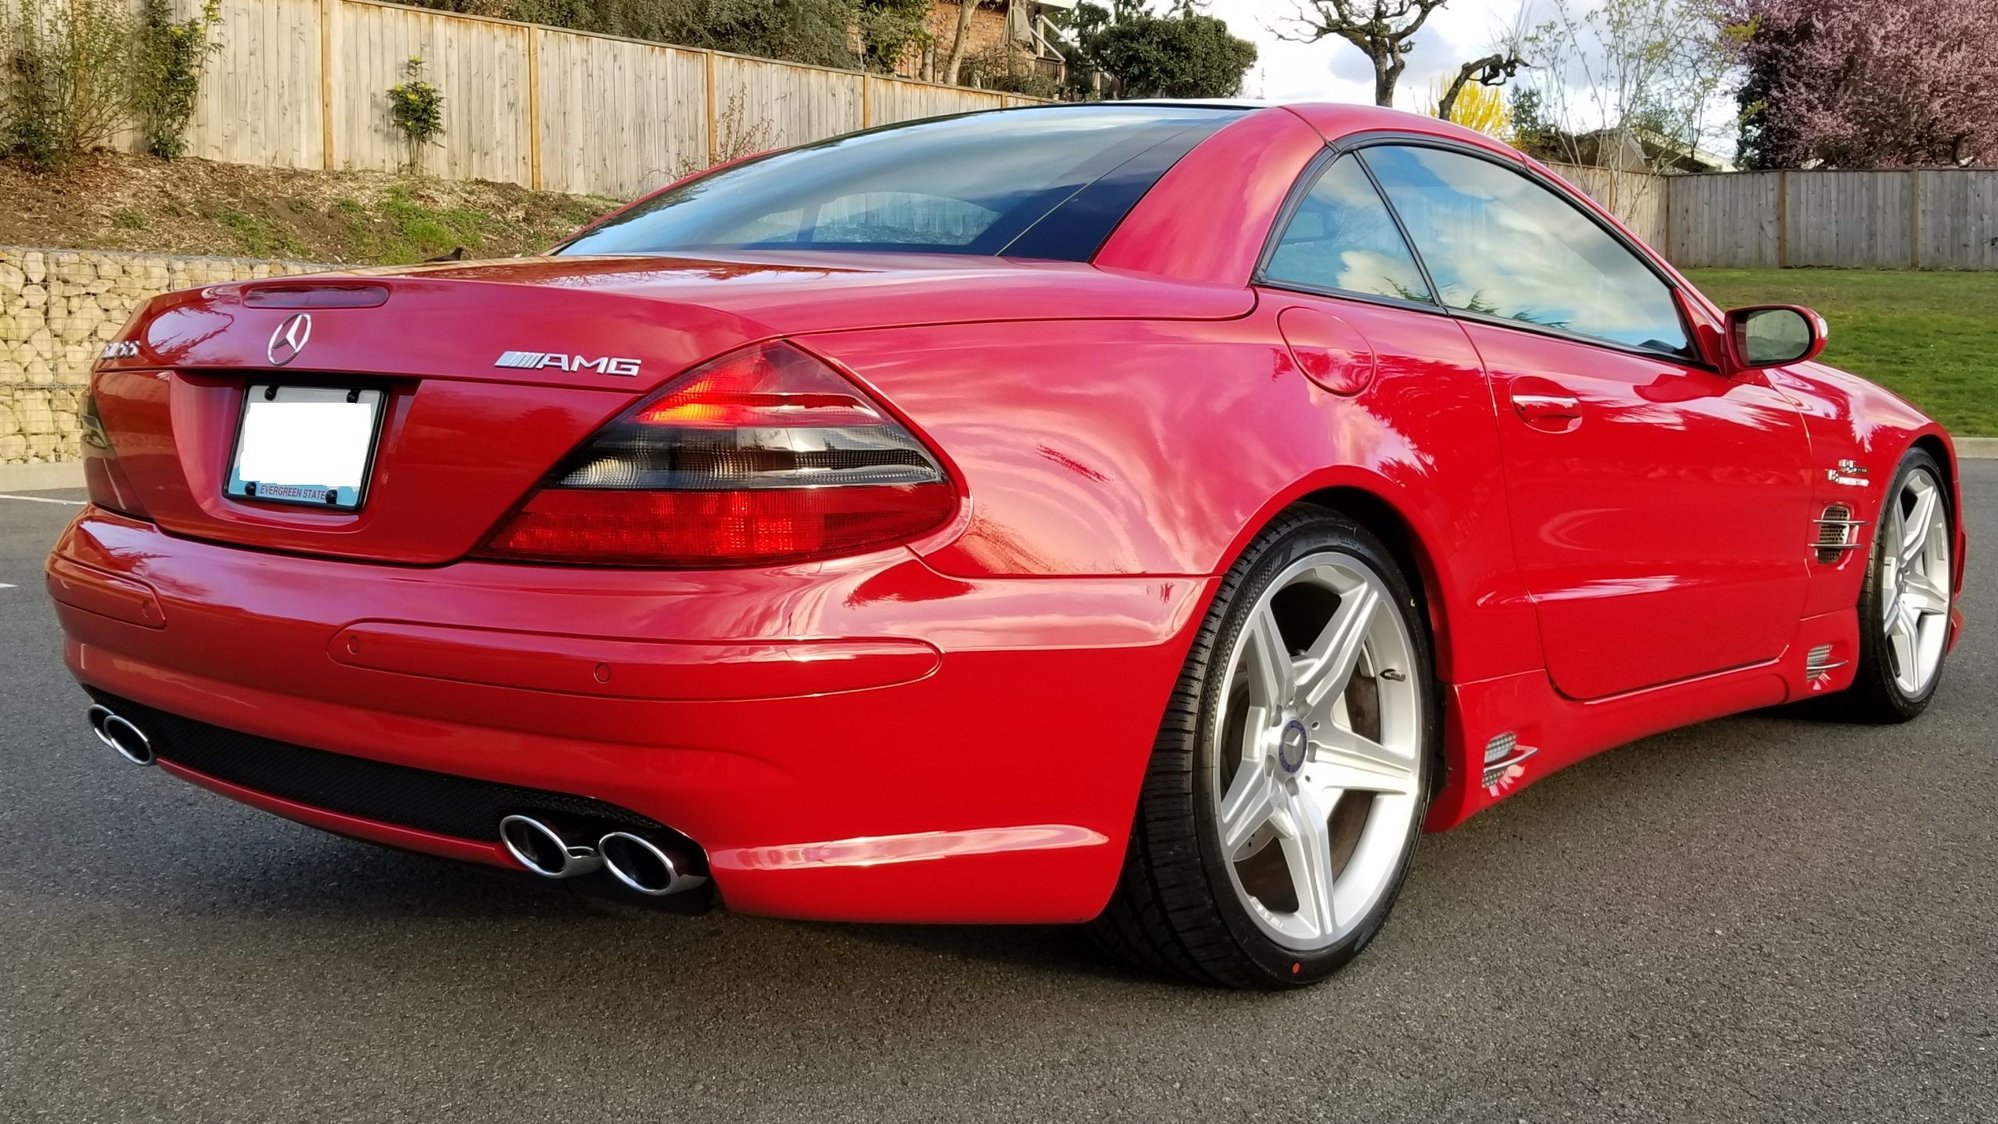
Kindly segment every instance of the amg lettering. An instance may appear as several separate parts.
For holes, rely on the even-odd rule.
[[[639,375],[641,361],[635,358],[611,357],[591,358],[581,355],[524,351],[508,351],[501,354],[493,366],[520,369],[557,369],[569,372],[592,371],[607,375],[631,377]]]

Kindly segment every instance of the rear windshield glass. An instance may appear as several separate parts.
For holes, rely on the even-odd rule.
[[[715,173],[654,197],[566,244],[559,253],[586,254],[778,249],[901,251],[1087,260],[1131,207],[1182,154],[1243,111],[1210,107],[1139,105],[1049,107],[984,113],[890,126],[771,155]]]

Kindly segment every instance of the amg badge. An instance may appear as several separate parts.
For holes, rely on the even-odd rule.
[[[495,361],[494,366],[504,368],[533,369],[555,368],[571,372],[594,370],[602,374],[620,376],[635,376],[639,374],[640,360],[635,358],[607,357],[593,359],[580,355],[523,351],[505,351]]]

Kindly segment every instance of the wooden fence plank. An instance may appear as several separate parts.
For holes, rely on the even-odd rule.
[[[1725,175],[1673,177],[1667,196],[1669,232],[1665,240],[1671,245],[1673,262],[1682,267],[1777,268],[1782,251],[1781,190],[1780,173],[1744,173]]]
[[[641,194],[706,164],[709,141],[705,106],[706,54],[632,42],[543,33],[540,49],[543,179],[546,189],[627,198]]]
[[[1923,170],[1918,176],[1918,209],[1920,213],[1920,258],[1926,268],[1961,270],[1998,270],[1998,169]]]
[[[1912,203],[1908,177],[1901,173],[1815,171],[1789,173],[1786,207],[1789,221],[1788,265],[1848,268],[1904,268],[1911,259],[1909,214]]]

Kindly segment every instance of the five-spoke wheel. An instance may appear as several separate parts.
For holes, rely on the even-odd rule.
[[[1890,497],[1881,529],[1882,617],[1896,685],[1910,697],[1924,693],[1939,671],[1949,625],[1951,570],[1948,511],[1939,482],[1925,466],[1906,472],[1895,495]]]
[[[1898,723],[1921,714],[1939,683],[1950,640],[1953,581],[1954,511],[1941,468],[1930,454],[1919,447],[1906,454],[1884,492],[1860,601],[1860,658],[1852,690],[1826,701],[1831,710],[1862,721]]]
[[[1313,950],[1336,942],[1363,918],[1396,873],[1419,802],[1420,697],[1409,676],[1414,648],[1383,580],[1353,554],[1323,552],[1301,559],[1279,573],[1258,598],[1229,655],[1228,690],[1213,727],[1216,806],[1220,848],[1232,883],[1253,918],[1280,944]]]
[[[1406,873],[1428,795],[1437,737],[1427,629],[1411,584],[1385,546],[1369,532],[1329,510],[1299,509],[1264,530],[1225,576],[1190,653],[1158,737],[1118,891],[1092,930],[1108,948],[1153,969],[1236,986],[1293,986],[1323,978],[1359,951],[1379,929]]]

